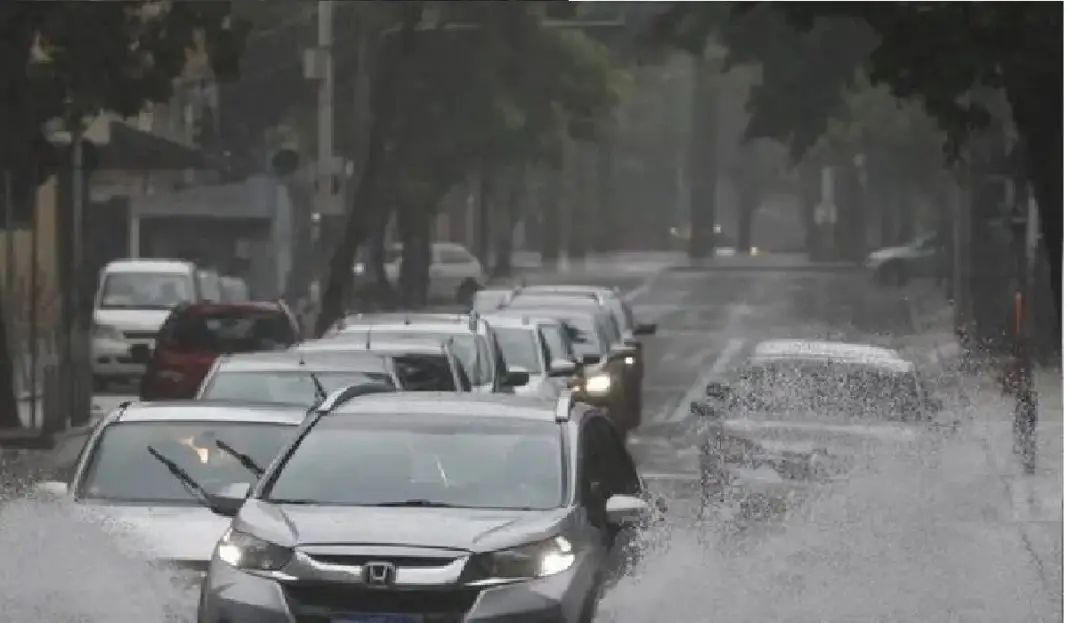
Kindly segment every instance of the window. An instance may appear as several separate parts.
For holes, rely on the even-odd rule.
[[[565,465],[559,425],[551,422],[480,417],[476,419],[435,414],[392,413],[380,416],[363,414],[353,416],[337,413],[318,422],[284,461],[276,475],[266,482],[264,497],[279,504],[291,499],[323,504],[366,506],[400,504],[413,500],[460,507],[512,509],[547,509],[562,506],[565,495]]]
[[[530,328],[505,328],[499,327],[493,329],[502,352],[506,369],[520,368],[532,374],[540,374],[543,370],[538,351],[539,347],[536,337],[538,333]]]
[[[438,257],[438,261],[443,264],[467,264],[472,262],[474,258],[466,251],[462,249],[450,247],[440,247],[435,250]]]
[[[223,300],[222,287],[219,276],[213,272],[207,271],[198,271],[198,279],[201,297],[204,301],[218,302]]]
[[[492,369],[488,346],[484,337],[471,333],[463,333],[459,334],[417,330],[376,330],[371,330],[371,344],[376,341],[387,342],[402,342],[407,339],[412,340],[428,340],[444,342],[450,339],[454,351],[459,358],[474,385],[486,385],[492,381]],[[361,342],[367,341],[368,328],[345,331],[345,335]]]
[[[193,279],[187,274],[171,273],[125,273],[106,273],[102,284],[99,305],[100,309],[170,309],[182,303],[194,301]]]
[[[245,372],[220,370],[208,382],[202,394],[202,399],[276,403],[297,406],[312,406],[319,398],[315,382],[307,371],[267,371]],[[316,372],[315,378],[327,393],[352,385],[363,384],[373,384],[393,386],[393,380],[384,372],[355,372]]]
[[[211,493],[235,483],[253,483],[257,478],[231,456],[219,448],[216,441],[222,441],[240,452],[248,455],[261,466],[267,466],[297,428],[289,425],[209,422],[122,422],[106,427],[90,457],[89,465],[77,490],[80,498],[149,503],[194,504],[198,503],[175,477],[148,450],[149,446],[185,470],[194,480]]]
[[[603,331],[594,317],[583,314],[577,314],[563,318],[564,325],[576,354],[581,357],[588,355],[602,356],[607,350],[607,343],[604,339]]]
[[[435,355],[407,355],[395,357],[394,363],[402,388],[407,391],[457,391],[456,384],[448,358],[444,353]]]
[[[235,353],[282,349],[296,342],[297,336],[287,315],[281,310],[220,309],[202,310],[193,308],[174,313],[161,330],[158,339],[165,349],[180,352],[194,352]]]

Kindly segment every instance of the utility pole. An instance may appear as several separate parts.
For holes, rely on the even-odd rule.
[[[319,0],[318,5],[318,34],[316,48],[307,51],[305,59],[305,77],[318,80],[317,141],[316,189],[311,231],[311,247],[320,258],[324,257],[321,245],[324,216],[332,211],[335,167],[333,143],[334,125],[334,83],[332,49],[333,45],[333,14],[334,4],[332,0]],[[310,299],[317,310],[321,294],[320,275],[323,262],[316,263],[310,289]]]

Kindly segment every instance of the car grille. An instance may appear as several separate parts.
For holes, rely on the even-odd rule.
[[[332,565],[355,566],[362,566],[372,561],[392,563],[396,568],[421,568],[444,567],[455,561],[455,557],[449,558],[426,556],[402,556],[360,555],[332,554],[304,554],[316,561]]]
[[[371,589],[345,584],[320,584],[300,583],[286,586],[284,590],[292,612],[298,623],[329,623],[331,616],[341,613],[377,613],[420,614],[424,623],[461,623],[466,613],[471,609],[479,594],[479,589],[466,587],[448,587],[440,589]]]

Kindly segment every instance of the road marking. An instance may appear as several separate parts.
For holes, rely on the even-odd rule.
[[[715,378],[723,374],[727,367],[742,349],[746,341],[742,339],[736,338],[730,340],[722,350],[707,371],[699,376],[695,382],[679,402],[668,421],[679,421],[685,419],[689,413],[690,403],[703,397],[709,382]]]

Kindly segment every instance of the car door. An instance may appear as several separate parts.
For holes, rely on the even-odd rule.
[[[582,466],[586,476],[582,491],[591,523],[599,530],[602,544],[607,555],[604,573],[605,582],[611,584],[621,578],[636,561],[636,547],[638,543],[638,524],[620,527],[608,525],[605,507],[608,499],[615,495],[642,495],[641,483],[620,436],[607,418],[598,415],[588,419],[583,425],[581,436],[583,457]]]

